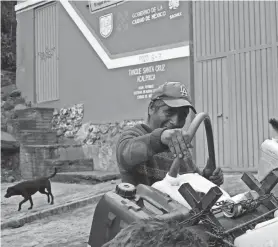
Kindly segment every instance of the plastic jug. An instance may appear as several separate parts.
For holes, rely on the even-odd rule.
[[[190,209],[191,209],[190,205],[187,202],[181,195],[178,190],[182,184],[187,183],[189,183],[193,188],[196,192],[200,192],[207,193],[211,188],[216,186],[216,185],[208,180],[197,173],[190,173],[186,174],[180,175],[178,173],[177,177],[173,177],[168,174],[166,175],[164,179],[153,184],[152,187],[162,192],[167,194],[173,199],[177,201],[186,207]],[[219,187],[223,194],[219,199],[218,201],[232,199],[228,193]]]
[[[132,184],[122,183],[118,185],[114,191],[110,191],[103,195],[97,205],[95,210],[90,232],[88,244],[88,247],[100,247],[105,243],[115,237],[120,230],[133,222],[142,219],[146,219],[156,217],[165,219],[170,218],[179,218],[188,213],[188,210],[165,194],[161,193],[153,188],[142,184],[140,184],[135,188]]]
[[[234,244],[237,247],[264,247],[262,246],[269,247],[278,247],[278,237],[277,233],[278,229],[278,221],[277,212],[275,218],[275,213],[273,219],[257,224],[253,230],[249,230],[244,234],[240,236],[235,239]]]
[[[260,181],[273,169],[278,167],[278,139],[266,139],[262,144],[260,150],[260,158],[258,170],[258,180]]]

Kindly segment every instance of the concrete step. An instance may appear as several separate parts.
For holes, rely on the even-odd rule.
[[[13,128],[14,133],[16,133],[23,130],[51,130],[52,126],[51,124],[51,120],[40,119],[32,118],[33,119],[27,118],[17,118],[10,121]]]
[[[80,159],[93,158],[91,157],[86,157],[86,156],[83,150],[82,145],[77,144],[75,145],[61,145],[57,151],[58,151],[59,159],[64,160],[73,160]]]
[[[51,145],[21,145],[20,148],[20,169],[21,175],[23,179],[32,179],[35,177],[40,176],[44,176],[46,173],[46,167],[44,163],[45,159],[58,159],[59,155],[58,151],[61,145],[57,144],[53,144]],[[51,173],[53,172],[52,170]]]
[[[115,180],[120,178],[120,176],[119,172],[109,171],[88,171],[84,172],[62,172],[57,173],[55,177],[51,178],[51,181],[59,182],[64,183],[68,183],[87,184],[96,184],[104,182],[111,180]]]
[[[46,172],[51,173],[54,169],[55,166],[58,169],[59,173],[62,172],[84,172],[93,171],[94,169],[94,163],[93,159],[81,159],[71,160],[51,159],[46,159],[45,161],[44,159],[44,164]]]
[[[53,117],[54,108],[47,108],[35,107],[31,107],[33,108],[29,108],[18,110],[15,111],[15,117],[19,118],[34,119],[42,119],[46,120],[51,121]]]
[[[82,144],[53,144],[49,145],[20,145],[20,168],[21,174],[23,179],[30,179],[39,176],[43,175],[43,176],[53,172],[54,166],[62,167],[63,171],[90,171],[94,170],[94,162],[96,155],[95,156],[91,154],[89,156],[82,148]]]
[[[26,145],[47,145],[56,144],[58,143],[58,139],[56,133],[56,131],[46,130],[20,130],[15,136],[18,141],[20,141],[21,144]]]
[[[48,159],[71,160],[76,160],[80,159],[93,158],[91,157],[86,157],[84,154],[81,144],[74,144],[76,145],[66,144],[56,143],[54,144],[35,144],[21,145],[22,151],[22,153],[31,155],[32,154],[37,154],[45,160]],[[37,161],[42,159],[38,159],[40,158],[38,157]]]

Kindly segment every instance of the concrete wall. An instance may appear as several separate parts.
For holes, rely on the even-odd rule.
[[[133,94],[141,84],[136,81],[136,76],[129,76],[129,70],[151,66],[161,65],[165,71],[155,73],[156,79],[143,84],[152,84],[156,86],[168,80],[177,81],[181,81],[190,87],[190,80],[189,57],[181,58],[153,63],[108,70],[102,61],[79,30],[62,5],[58,4],[59,18],[58,22],[59,28],[59,52],[58,56],[59,62],[59,100],[40,104],[37,106],[46,107],[56,107],[58,108],[70,106],[77,103],[84,103],[85,108],[84,113],[84,122],[91,121],[98,123],[120,121],[126,119],[141,119],[145,117],[148,102],[148,98],[139,100]],[[33,10],[29,10],[16,15],[20,23],[18,30],[18,65],[19,63],[17,83],[22,92],[32,101],[34,101],[34,43],[32,37],[34,36],[33,29]],[[161,29],[156,31],[165,33],[165,30]],[[123,40],[122,42],[129,42],[129,40]]]

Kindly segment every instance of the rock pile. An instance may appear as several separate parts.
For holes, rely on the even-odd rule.
[[[83,144],[83,148],[84,152],[90,149],[89,146],[94,146],[95,153],[94,158],[95,168],[99,170],[110,171],[118,171],[118,168],[116,158],[116,144],[121,133],[126,129],[135,125],[143,122],[143,120],[128,120],[117,123],[119,122],[114,123],[100,124],[86,123],[82,125],[80,129],[77,133],[75,139],[78,142]]]
[[[58,136],[66,142],[70,139],[76,143],[81,144],[86,157],[89,158],[94,158],[95,168],[102,170],[117,170],[115,151],[116,144],[121,133],[126,129],[140,123],[143,123],[143,120],[127,120],[120,122],[101,124],[96,124],[92,122],[89,122],[82,124],[84,113],[84,104],[77,104],[67,108],[63,108],[59,110],[55,110],[54,113],[52,123],[52,128],[56,130]]]
[[[125,120],[125,121],[113,123],[101,124],[95,124],[90,122],[83,124],[75,136],[75,140],[79,143],[91,145],[92,144],[102,143],[106,143],[113,140],[126,129],[140,123],[143,123],[143,120]]]
[[[119,123],[95,124],[91,123],[87,123],[82,126],[76,135],[76,140],[80,142],[84,143],[83,148],[84,151],[89,149],[90,145],[95,147],[94,161],[96,169],[107,171],[118,171],[118,168],[116,158],[116,144],[121,133],[126,129],[135,125],[144,122],[141,120],[126,120],[128,121],[123,121]]]
[[[1,71],[1,130],[9,133],[12,134],[12,130],[9,127],[9,120],[13,119],[14,113],[15,110],[24,109],[31,106],[31,103],[26,101],[26,99],[22,97],[21,92],[20,90],[16,88],[15,81],[15,73],[7,71]]]
[[[52,129],[53,129],[57,131],[57,136],[63,136],[69,138],[73,138],[80,128],[81,127],[84,114],[84,104],[75,104],[74,106],[67,108],[62,108],[59,110],[55,109],[53,115],[52,125]]]
[[[84,104],[76,104],[71,107],[67,108],[62,108],[59,110],[55,109],[53,114],[52,125],[52,129],[57,130],[57,136],[62,136],[68,138],[73,138],[77,143],[82,144],[86,144],[90,145],[95,144],[101,142],[107,142],[127,128],[131,127],[138,123],[142,123],[142,120],[126,120],[121,122],[101,124],[96,124],[89,122],[82,124],[82,122],[84,115]]]
[[[24,109],[31,106],[30,102],[27,104],[25,99],[21,96],[21,91],[16,88],[15,81],[15,77],[16,79],[15,73],[7,71],[1,71],[1,131],[6,132],[13,135],[13,128],[10,120],[14,119],[14,114],[15,110],[20,109]],[[1,150],[1,182],[12,182],[20,179],[19,164],[19,152],[18,148],[12,148],[6,145],[2,145]],[[5,144],[2,141],[4,135],[1,135],[1,144]]]
[[[1,87],[7,86],[9,85],[13,85],[11,84],[15,85],[16,77],[16,73],[14,72],[3,70],[1,70]]]
[[[20,163],[19,156],[19,152],[17,151],[5,150],[1,150],[1,182],[12,182],[20,180],[21,178],[19,167],[19,161]]]
[[[25,109],[30,106],[30,104],[26,104],[26,100],[21,96],[21,92],[17,89],[13,89],[11,93],[2,94],[1,103],[1,130],[9,132],[11,134],[13,134],[11,129],[9,129],[9,120],[13,119],[15,110],[24,109]]]

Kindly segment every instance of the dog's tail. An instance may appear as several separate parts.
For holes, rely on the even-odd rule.
[[[55,170],[53,174],[48,177],[48,179],[53,178],[56,174],[57,172],[57,168],[55,166],[54,170]]]
[[[274,118],[271,118],[269,121],[269,122],[273,128],[277,133],[278,135],[278,120]]]

